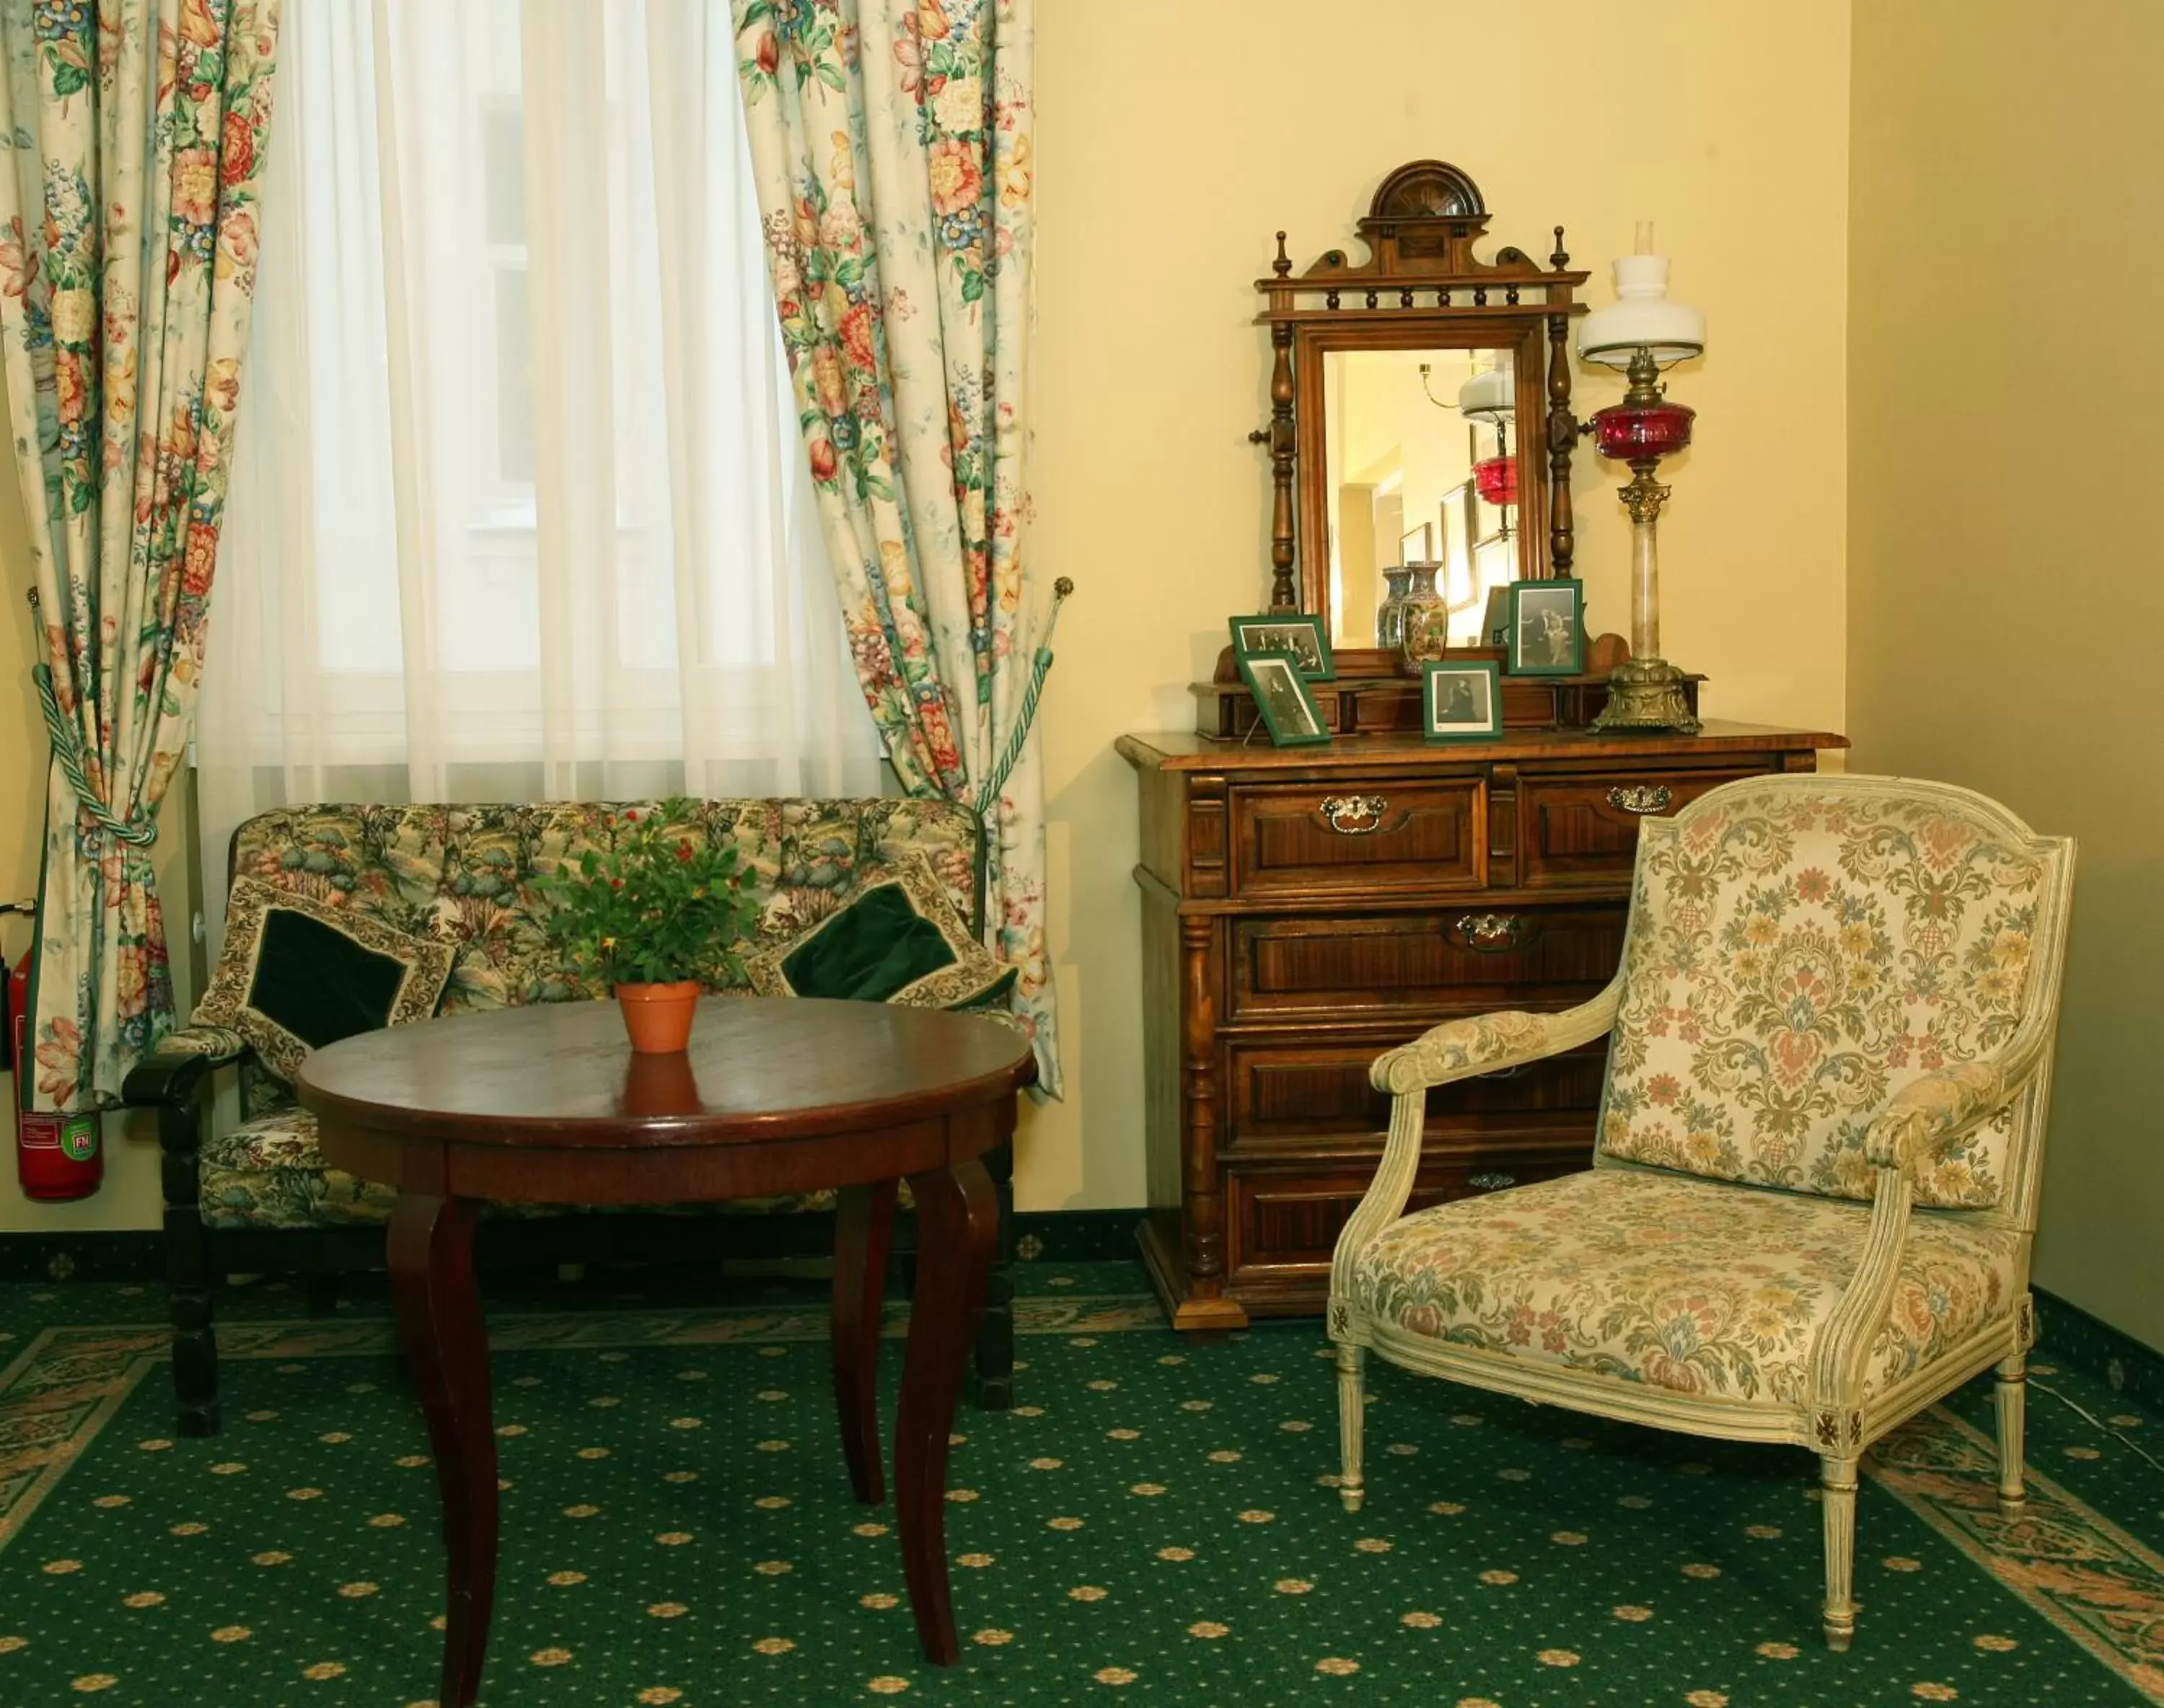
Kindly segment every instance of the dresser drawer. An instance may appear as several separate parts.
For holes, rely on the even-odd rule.
[[[1477,888],[1487,880],[1486,789],[1484,777],[1409,780],[1387,777],[1297,785],[1242,785],[1229,791],[1233,891],[1244,896],[1373,895],[1389,889]]]
[[[1289,1281],[1304,1276],[1326,1280],[1337,1239],[1372,1182],[1374,1169],[1314,1170],[1234,1168],[1228,1172],[1227,1270],[1232,1285]],[[1578,1171],[1587,1162],[1549,1155],[1422,1166],[1407,1203],[1407,1213],[1445,1202]]]
[[[1369,1066],[1386,1046],[1372,1042],[1253,1045],[1236,1042],[1228,1048],[1227,1150],[1232,1153],[1362,1138],[1372,1141],[1378,1154],[1389,1118],[1390,1097],[1369,1085]],[[1428,1093],[1425,1143],[1453,1150],[1539,1136],[1557,1138],[1583,1131],[1589,1148],[1605,1070],[1605,1038],[1545,1059],[1436,1088]]]
[[[1762,765],[1718,769],[1604,769],[1597,773],[1553,775],[1521,773],[1517,783],[1516,814],[1520,831],[1521,882],[1527,887],[1587,883],[1610,884],[1626,880],[1635,863],[1640,823],[1647,817],[1671,815],[1701,795],[1724,783],[1765,773]]]
[[[1620,960],[1628,909],[1619,901],[1518,907],[1486,907],[1469,901],[1460,907],[1411,914],[1234,920],[1231,926],[1227,1019],[1235,1022],[1293,1015],[1399,1009],[1472,1014],[1508,1006],[1553,1007],[1579,992],[1589,996],[1611,979]]]

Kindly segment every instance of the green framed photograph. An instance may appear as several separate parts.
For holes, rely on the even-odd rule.
[[[1482,647],[1507,648],[1510,626],[1510,582],[1490,588],[1488,594],[1477,644]]]
[[[1237,661],[1242,677],[1253,695],[1261,718],[1274,747],[1328,743],[1331,735],[1302,674],[1300,658],[1289,651],[1240,654]]]
[[[1555,578],[1519,581],[1509,584],[1507,667],[1513,675],[1573,675],[1582,674],[1584,651],[1583,583],[1576,579]]]
[[[1423,668],[1423,735],[1431,743],[1493,740],[1503,733],[1500,666],[1495,660],[1430,661]]]
[[[1235,616],[1229,619],[1232,649],[1240,656],[1278,653],[1290,654],[1296,660],[1301,675],[1310,681],[1334,681],[1334,660],[1320,614],[1281,613]]]

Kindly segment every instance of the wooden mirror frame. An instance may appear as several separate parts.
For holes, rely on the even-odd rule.
[[[1270,423],[1249,437],[1269,449],[1273,485],[1270,610],[1318,612],[1329,628],[1327,463],[1323,444],[1325,357],[1333,350],[1491,348],[1513,352],[1517,396],[1521,579],[1568,575],[1575,551],[1568,469],[1578,429],[1571,406],[1568,321],[1586,310],[1573,297],[1589,274],[1570,271],[1559,225],[1547,266],[1505,245],[1489,263],[1474,258],[1472,245],[1484,234],[1489,216],[1476,184],[1458,167],[1431,159],[1405,164],[1385,177],[1357,229],[1370,255],[1356,267],[1342,250],[1331,250],[1295,279],[1280,230],[1271,276],[1255,281],[1267,304],[1255,322],[1271,329]]]

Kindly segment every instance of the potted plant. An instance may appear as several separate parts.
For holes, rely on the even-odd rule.
[[[686,1048],[701,987],[744,975],[733,946],[752,928],[759,913],[756,902],[743,894],[736,849],[713,847],[686,828],[696,803],[680,796],[619,814],[613,847],[582,852],[575,870],[542,876],[536,884],[553,906],[545,922],[549,938],[584,975],[612,987],[634,1051],[665,1054]]]

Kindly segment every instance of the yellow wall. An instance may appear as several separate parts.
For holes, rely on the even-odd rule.
[[[1907,0],[1855,8],[1851,303],[1849,687],[1855,767],[1948,778],[2002,799],[2039,828],[2081,838],[2077,899],[2037,1259],[2039,1284],[2153,1345],[2164,1346],[2164,1150],[2156,1138],[2164,1098],[2157,980],[2164,956],[2164,769],[2159,765],[2157,639],[2164,631],[2164,579],[2141,503],[2164,368],[2154,305],[2164,254],[2152,177],[2164,144],[2155,71],[2164,60],[2164,7],[2137,3],[2065,9],[2014,0]]]
[[[1249,323],[1276,229],[1287,228],[1296,265],[1347,244],[1379,178],[1408,159],[1439,155],[1469,171],[1496,211],[1490,238],[1545,255],[1557,222],[1605,302],[1607,258],[1629,250],[1636,219],[1655,218],[1679,295],[1707,310],[1713,354],[1676,376],[1676,394],[1700,410],[1701,445],[1668,466],[1678,492],[1663,530],[1668,655],[1713,676],[1705,702],[1714,714],[1841,728],[1843,702],[1843,344],[1848,80],[1847,8],[1831,2],[1783,8],[1683,0],[1651,8],[1563,0],[1536,8],[1441,0],[1368,0],[1321,25],[1306,0],[1048,0],[1038,8],[1038,276],[1033,547],[1038,574],[1074,577],[1044,717],[1051,822],[1050,946],[1061,988],[1069,1098],[1025,1115],[1018,1190],[1026,1209],[1131,1206],[1144,1198],[1133,777],[1111,745],[1117,733],[1190,725],[1187,683],[1211,668],[1230,614],[1258,607],[1266,584],[1266,463],[1245,435],[1266,418],[1264,338]],[[34,870],[38,788],[20,591],[29,577],[11,495],[0,499],[7,619],[0,627],[0,878],[18,891]],[[1619,479],[1579,458],[1580,553],[1595,629],[1626,629],[1626,524],[1610,491]],[[79,1210],[26,1211],[0,1180],[0,1228],[152,1225],[156,1211],[155,1155],[114,1134],[114,1185]],[[1582,376],[1582,410],[1620,395],[1610,377]],[[183,838],[170,818],[160,854],[174,865]],[[1634,66],[1660,66],[1651,97]]]
[[[1257,608],[1267,586],[1267,465],[1245,435],[1266,418],[1266,339],[1249,323],[1280,227],[1297,267],[1343,245],[1383,175],[1410,159],[1440,155],[1471,173],[1495,213],[1490,238],[1546,255],[1557,222],[1605,302],[1607,259],[1630,250],[1636,219],[1655,218],[1678,294],[1706,309],[1712,353],[1675,375],[1674,394],[1699,409],[1700,445],[1668,467],[1677,496],[1662,528],[1667,654],[1713,677],[1705,705],[1713,714],[1840,728],[1843,711],[1844,368],[1849,20],[1846,5],[1745,6],[1699,0],[1636,8],[1570,0],[1535,8],[1435,0],[1371,0],[1319,17],[1305,0],[1044,0],[1038,26],[1038,339],[1035,356],[1034,559],[1038,573],[1074,577],[1044,717],[1052,829],[1050,938],[1063,1002],[1069,1101],[1029,1116],[1019,1158],[1021,1203],[1031,1208],[1132,1206],[1143,1199],[1135,786],[1111,743],[1122,731],[1192,727],[1186,685],[1213,664],[1230,613]],[[1626,523],[1610,490],[1620,481],[1581,462],[1576,494],[1593,626],[1627,630]],[[1618,385],[1584,378],[1585,407],[1614,400]]]

